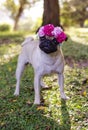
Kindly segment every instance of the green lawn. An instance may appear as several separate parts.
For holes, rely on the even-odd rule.
[[[77,29],[69,28],[71,29],[65,31],[67,32],[69,37],[68,42],[64,43],[62,47],[64,54],[65,58],[70,58],[74,60],[74,67],[72,68],[67,65],[65,65],[65,73],[64,71],[65,79],[65,90],[66,94],[70,97],[70,100],[66,101],[60,99],[60,95],[57,82],[57,75],[48,76],[44,77],[44,80],[49,87],[51,87],[51,89],[47,90],[41,90],[41,100],[44,101],[44,106],[39,106],[33,105],[34,96],[33,83],[33,78],[34,76],[32,67],[27,66],[22,77],[21,83],[21,87],[20,96],[16,98],[13,94],[15,89],[16,81],[15,77],[15,73],[17,61],[17,57],[20,51],[21,47],[20,45],[24,38],[24,34],[22,33],[4,34],[0,34],[0,130],[87,130],[88,128],[88,67],[81,67],[81,69],[77,67],[77,62],[82,61],[87,61],[88,59],[88,29]]]

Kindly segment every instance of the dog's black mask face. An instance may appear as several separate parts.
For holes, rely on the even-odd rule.
[[[42,37],[40,37],[40,42],[39,46],[41,50],[48,54],[51,53],[55,52],[56,50],[57,52],[57,45],[59,44],[55,38],[51,40],[52,39],[46,39],[46,37],[44,36]]]

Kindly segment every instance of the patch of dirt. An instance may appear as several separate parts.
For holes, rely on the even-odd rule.
[[[88,67],[88,60],[84,60],[76,61],[70,58],[65,58],[65,63],[71,67],[76,67],[74,66],[81,68],[86,67],[84,68]]]
[[[7,44],[11,43],[11,40],[9,39],[0,39],[0,44],[4,44],[3,43]]]

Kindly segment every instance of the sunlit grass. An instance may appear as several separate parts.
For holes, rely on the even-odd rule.
[[[74,42],[80,43],[86,45],[88,45],[88,28],[71,28],[67,29],[67,34],[69,34],[69,35]]]
[[[4,44],[0,45],[0,64],[5,64],[5,63],[10,61],[12,59],[14,59],[12,58],[20,53],[21,45],[20,44],[12,43],[8,45]]]

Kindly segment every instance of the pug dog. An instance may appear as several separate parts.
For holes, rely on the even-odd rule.
[[[28,37],[22,44],[22,49],[20,54],[18,58],[18,62],[16,72],[16,81],[17,79],[16,88],[14,94],[14,95],[18,96],[19,95],[20,87],[20,80],[21,76],[26,64],[28,63],[31,64],[34,70],[34,89],[35,93],[34,104],[39,104],[41,103],[40,98],[40,90],[41,86],[44,87],[46,87],[45,86],[42,80],[43,76],[47,74],[53,73],[57,73],[58,77],[58,81],[60,89],[60,95],[62,99],[68,99],[64,92],[64,73],[63,75],[64,69],[64,57],[61,48],[58,44],[57,40],[50,37],[49,37],[43,36],[45,37],[42,37],[38,40],[33,39],[32,37]]]

